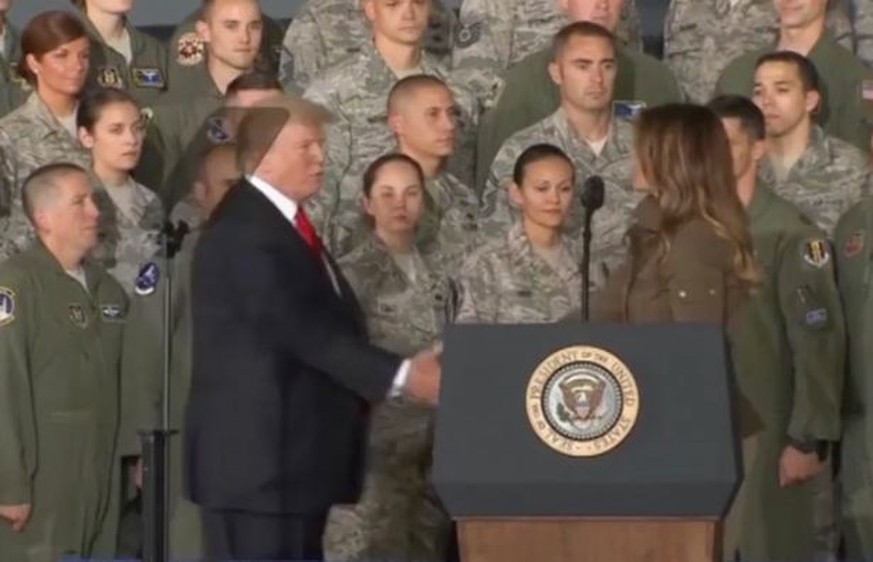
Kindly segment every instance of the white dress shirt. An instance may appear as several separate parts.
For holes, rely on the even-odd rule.
[[[280,191],[265,181],[253,175],[246,176],[246,180],[269,200],[292,225],[296,226],[296,217],[298,209],[298,203],[285,195]],[[410,359],[405,359],[401,364],[393,380],[389,396],[396,396],[400,395],[408,379],[411,363]],[[327,259],[323,257],[324,266],[328,272],[337,295],[341,294],[336,276]]]

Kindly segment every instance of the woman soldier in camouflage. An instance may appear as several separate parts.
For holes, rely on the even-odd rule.
[[[415,245],[416,226],[424,213],[424,176],[419,164],[403,154],[389,154],[374,161],[363,175],[364,206],[374,225],[369,237],[339,262],[363,309],[371,342],[399,354],[410,354],[437,343],[444,325],[451,315],[451,294],[444,261],[438,248],[422,248]],[[428,481],[431,460],[433,412],[431,408],[394,397],[377,408],[371,428],[369,469],[363,495],[354,512],[335,510],[326,534],[326,548],[333,558],[345,560],[397,560],[438,561],[444,559],[450,522]]]
[[[142,151],[144,135],[144,124],[140,108],[130,93],[122,90],[100,88],[87,93],[81,101],[77,115],[78,136],[82,145],[91,151],[93,180],[95,186],[94,199],[100,211],[100,227],[99,244],[92,254],[121,284],[127,293],[131,294],[140,265],[150,260],[158,251],[159,243],[158,239],[164,215],[160,201],[152,191],[134,181],[130,173],[138,164]]]
[[[561,320],[580,310],[582,282],[576,244],[562,234],[561,229],[569,214],[575,191],[575,171],[571,161],[565,153],[553,145],[539,144],[527,148],[516,161],[509,193],[512,203],[520,209],[521,219],[515,222],[508,233],[488,242],[468,258],[461,270],[459,280],[461,292],[457,321],[484,323],[547,323]]]
[[[0,261],[23,250],[33,239],[32,229],[24,215],[21,203],[21,188],[28,175],[41,166],[58,162],[69,162],[86,169],[90,167],[89,155],[76,138],[76,110],[79,96],[85,84],[89,66],[89,43],[86,30],[76,17],[64,11],[48,11],[34,17],[22,32],[22,56],[17,71],[33,90],[24,105],[0,120],[0,152],[3,156],[0,201]]]

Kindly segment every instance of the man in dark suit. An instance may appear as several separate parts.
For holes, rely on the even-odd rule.
[[[323,126],[329,115],[321,108],[304,100],[279,97],[263,102],[241,121],[237,138],[239,158],[246,178],[227,195],[207,223],[195,254],[192,273],[193,378],[186,416],[185,449],[187,489],[192,500],[203,508],[204,537],[209,560],[321,560],[321,539],[329,506],[355,502],[359,492],[369,405],[398,392],[434,404],[438,395],[440,372],[437,352],[426,350],[407,360],[367,344],[355,297],[331,257],[325,252],[301,205],[319,190],[324,169]]]

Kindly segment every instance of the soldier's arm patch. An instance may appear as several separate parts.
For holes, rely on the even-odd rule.
[[[135,281],[134,292],[140,296],[148,296],[155,292],[160,276],[160,271],[158,265],[154,262],[149,262],[142,267]]]
[[[6,287],[0,287],[0,327],[10,324],[15,320],[15,292]]]
[[[455,45],[458,48],[467,48],[478,42],[481,38],[482,26],[482,22],[477,22],[461,27],[456,34]]]
[[[635,100],[617,100],[613,102],[613,115],[616,117],[629,120],[635,119],[646,107],[646,102]]]
[[[831,255],[829,244],[825,239],[811,239],[802,245],[802,257],[805,263],[815,268],[821,269],[830,263]]]
[[[805,314],[804,320],[807,327],[814,329],[820,328],[826,325],[828,321],[828,312],[826,308],[817,308],[812,310],[808,310]]]
[[[202,40],[196,32],[187,32],[180,36],[177,43],[177,55],[176,59],[178,64],[185,66],[195,66],[203,61],[205,48]]]

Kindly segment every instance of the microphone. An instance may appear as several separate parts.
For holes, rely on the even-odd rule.
[[[167,258],[171,258],[175,256],[181,248],[183,240],[190,232],[190,228],[186,221],[178,221],[175,225],[170,221],[166,221],[162,230]]]
[[[582,321],[587,322],[589,318],[590,278],[590,249],[592,234],[591,227],[592,217],[594,213],[603,206],[605,197],[605,185],[603,179],[597,175],[592,175],[585,180],[580,198],[585,211],[583,233],[583,248],[581,268],[582,279],[581,306]]]

